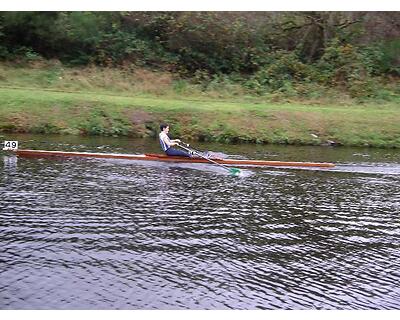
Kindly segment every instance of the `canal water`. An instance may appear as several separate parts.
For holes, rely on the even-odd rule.
[[[0,151],[0,309],[400,309],[400,151],[384,149],[200,144],[195,143],[199,148],[221,152],[234,158],[334,162],[334,169],[244,168],[240,177],[232,177],[222,168],[206,164],[173,164],[119,160],[71,158],[60,159],[16,157],[9,153]],[[159,147],[156,140],[133,140],[125,138],[94,138],[22,135],[6,135],[3,140],[19,140],[20,148],[117,153],[157,152]]]

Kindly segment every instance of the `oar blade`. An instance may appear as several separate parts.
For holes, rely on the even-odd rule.
[[[230,168],[229,171],[232,176],[238,176],[241,172],[241,170],[237,168]]]

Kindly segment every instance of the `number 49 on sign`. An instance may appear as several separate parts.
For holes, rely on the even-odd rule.
[[[18,148],[18,141],[4,141],[4,145],[3,150],[17,150]]]

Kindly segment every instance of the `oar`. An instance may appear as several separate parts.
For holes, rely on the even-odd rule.
[[[200,153],[204,154],[205,152],[194,148],[188,144],[181,141],[180,143],[181,145],[180,144],[181,148],[183,146],[191,150],[191,151]]]
[[[211,153],[208,151],[204,151],[197,149],[194,148],[188,144],[181,141],[180,144],[181,144],[189,149],[193,151],[197,151],[199,153],[203,154],[203,155],[207,153],[210,155],[211,155]],[[212,157],[213,159],[222,160],[224,159],[221,157],[219,157],[214,154],[212,154]]]
[[[187,151],[191,152],[196,155],[212,163],[222,167],[223,168],[229,171],[230,174],[236,176],[240,174],[240,169],[236,168],[231,168],[217,162],[204,156],[200,153],[195,150],[187,148],[181,144],[176,144],[180,147],[186,150]]]

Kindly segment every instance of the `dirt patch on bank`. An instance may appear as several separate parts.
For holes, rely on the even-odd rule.
[[[0,127],[1,131],[6,132],[26,133],[30,131],[30,128],[38,122],[38,118],[32,118],[32,115],[29,115],[25,113],[17,113],[19,114],[14,114],[10,116],[2,116],[0,120],[1,125]]]
[[[149,137],[156,136],[158,128],[160,121],[160,115],[140,109],[134,109],[128,108],[123,110],[122,114],[127,118],[131,125],[130,135],[137,137]]]

